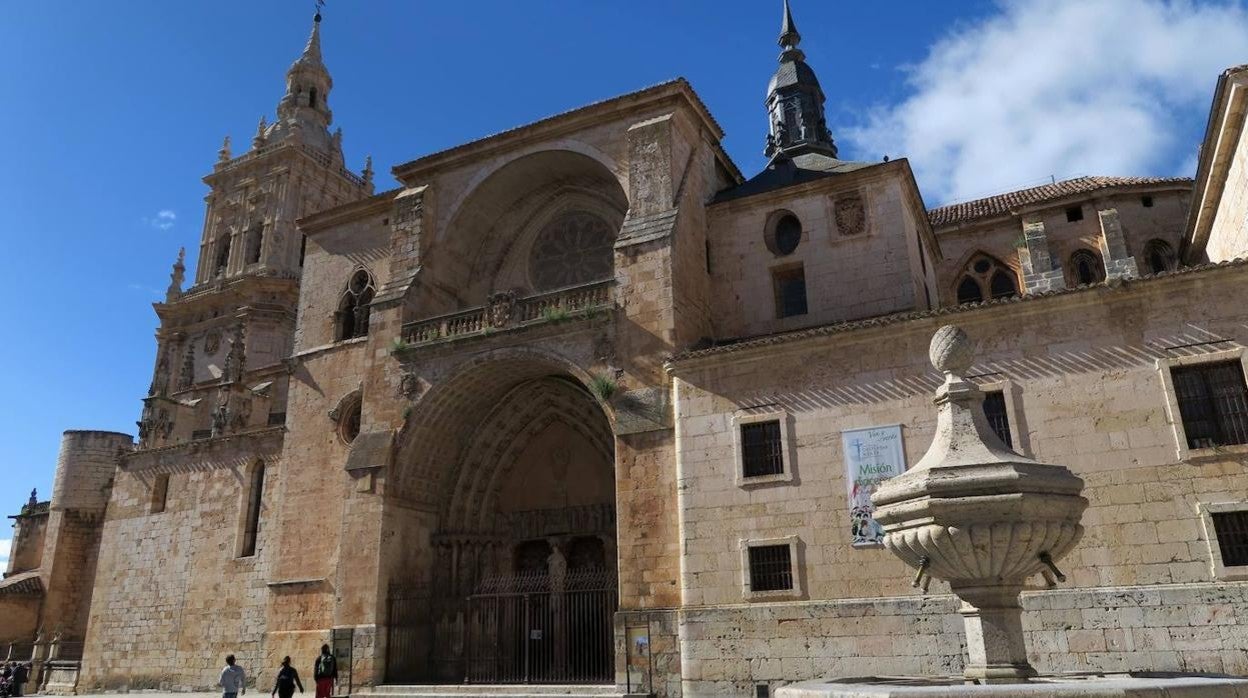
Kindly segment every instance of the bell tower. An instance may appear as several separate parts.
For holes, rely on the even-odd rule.
[[[182,291],[183,263],[179,256],[165,301],[154,306],[162,324],[157,332],[157,363],[139,427],[141,448],[173,445],[185,441],[212,438],[273,424],[284,411],[285,378],[277,369],[292,347],[303,254],[303,239],[295,221],[313,213],[369,196],[373,191],[371,165],[359,174],[344,168],[341,129],[331,133],[332,115],[328,99],[334,83],[321,55],[321,15],[316,15],[304,50],[287,71],[285,92],[279,101],[272,124],[262,116],[248,151],[235,156],[227,136],[211,173],[203,178],[209,189],[197,265],[191,287]]]
[[[766,101],[769,117],[769,131],[764,155],[773,160],[781,156],[789,157],[814,152],[836,159],[837,149],[826,123],[824,104],[825,97],[814,71],[805,61],[805,54],[798,48],[802,38],[796,27],[788,0],[784,0],[781,33],[777,43],[783,48],[778,60],[780,64],[770,82]]]

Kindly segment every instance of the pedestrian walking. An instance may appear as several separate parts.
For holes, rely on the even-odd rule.
[[[297,670],[291,666],[291,658],[287,655],[283,659],[277,675],[271,696],[280,696],[280,698],[290,698],[293,696],[296,686],[301,694],[304,692]]]
[[[321,652],[314,665],[314,676],[316,687],[316,698],[330,698],[333,692],[334,685],[337,675],[336,659],[327,644],[322,646]]]
[[[246,682],[245,673],[242,667],[237,665],[235,656],[231,654],[226,657],[226,664],[221,673],[219,683],[223,691],[223,698],[237,698],[239,694],[246,695]]]
[[[12,674],[12,686],[11,695],[15,698],[19,698],[24,695],[24,684],[29,680],[29,668],[27,664],[23,663],[18,663],[14,668]]]

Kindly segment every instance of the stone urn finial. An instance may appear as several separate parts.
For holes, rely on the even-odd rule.
[[[875,519],[885,531],[884,546],[923,575],[946,580],[961,601],[968,649],[965,677],[984,683],[1022,681],[1037,674],[1027,661],[1018,596],[1029,577],[1048,570],[1060,578],[1053,563],[1074,547],[1083,532],[1079,522],[1088,502],[1080,495],[1084,482],[1065,467],[1040,463],[1012,451],[997,438],[984,416],[981,391],[963,377],[974,361],[974,344],[965,332],[956,326],[943,326],[934,334],[928,355],[934,367],[945,375],[934,401],[938,409],[936,431],[928,451],[910,471],[883,483],[871,497],[876,507]]]

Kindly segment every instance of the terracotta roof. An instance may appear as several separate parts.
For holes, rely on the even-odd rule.
[[[1021,207],[1088,193],[1112,187],[1168,184],[1184,184],[1189,185],[1194,181],[1190,178],[1176,177],[1124,177],[1086,176],[960,203],[935,208],[929,211],[929,220],[933,226],[940,227],[1008,214]]]
[[[833,335],[875,327],[889,326],[933,317],[957,315],[985,308],[1033,302],[1052,297],[1107,289],[1123,283],[1127,285],[1222,269],[1248,267],[1248,258],[1238,258],[1227,261],[1190,266],[1171,271],[1149,274],[1113,282],[1104,282],[1039,293],[1014,296],[928,310],[903,312],[779,333],[724,341],[711,347],[684,351],[669,357],[668,364],[672,366],[697,359],[773,346],[811,338]]]

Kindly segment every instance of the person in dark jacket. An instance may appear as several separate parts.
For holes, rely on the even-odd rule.
[[[280,698],[290,698],[293,696],[296,686],[301,694],[304,692],[297,670],[291,666],[291,658],[287,655],[282,661],[271,696],[280,696]]]
[[[23,696],[24,684],[29,680],[29,666],[23,663],[19,663],[13,668],[12,677],[11,695],[16,698]]]
[[[328,645],[322,645],[321,652],[315,663],[314,670],[314,676],[316,684],[316,698],[329,698],[332,694],[337,675],[336,660]]]

